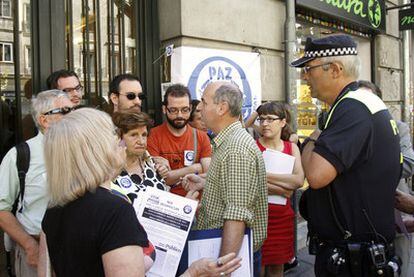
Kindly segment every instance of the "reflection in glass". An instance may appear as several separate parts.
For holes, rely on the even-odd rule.
[[[105,109],[105,102],[108,101],[108,86],[111,79],[116,75],[122,73],[132,73],[136,72],[136,67],[135,63],[136,51],[135,27],[133,27],[136,21],[134,17],[135,1],[116,0],[89,0],[75,1],[67,0],[67,39],[66,43],[68,51],[68,67],[76,72],[85,88],[85,98],[82,104],[88,104]]]
[[[0,31],[0,113],[0,161],[11,146],[15,145],[18,140],[27,140],[35,135],[36,129],[31,114],[30,101],[32,96],[31,73],[31,50],[30,9],[30,0],[21,0],[17,2],[18,22],[14,22],[14,18],[15,14],[12,14],[12,5],[17,4],[9,0],[0,0]],[[18,56],[13,52],[14,38],[17,33],[19,41],[17,46]],[[17,96],[16,81],[19,85],[21,104],[17,105]],[[18,64],[20,69],[17,76],[15,74],[16,64]],[[16,118],[21,113],[21,120]]]

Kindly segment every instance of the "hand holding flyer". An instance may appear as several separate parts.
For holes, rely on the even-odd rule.
[[[141,202],[134,201],[134,205],[139,221],[147,232],[148,238],[154,246],[156,251],[156,256],[154,264],[146,276],[174,276],[178,266],[193,220],[197,206],[197,201],[186,198],[160,190],[148,186]]]

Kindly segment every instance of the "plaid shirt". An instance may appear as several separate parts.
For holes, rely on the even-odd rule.
[[[220,132],[213,140],[213,155],[211,164],[208,171],[206,184],[204,189],[197,221],[197,229],[207,229],[222,228],[225,220],[244,221],[247,227],[253,228],[253,241],[254,251],[257,251],[261,246],[267,234],[268,206],[265,167],[262,155],[253,139],[242,127],[238,120]]]

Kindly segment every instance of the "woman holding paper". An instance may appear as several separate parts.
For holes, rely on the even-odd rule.
[[[304,174],[301,163],[300,152],[296,144],[289,141],[289,137],[291,133],[287,120],[291,118],[286,105],[282,103],[272,102],[263,104],[258,110],[258,116],[262,137],[257,140],[257,145],[262,152],[267,151],[277,151],[294,157],[293,169],[290,169],[291,173],[278,174],[270,173],[268,164],[266,164],[268,192],[269,196],[269,205],[268,236],[262,248],[262,263],[263,267],[262,276],[278,276],[283,276],[283,265],[291,260],[294,256],[294,212],[291,206],[289,197],[291,196],[294,190],[302,186],[304,181]],[[276,153],[275,157],[282,157],[277,162],[288,162],[289,158],[284,159],[282,155]],[[290,168],[287,164],[279,167]]]
[[[52,271],[57,276],[133,276],[144,277],[145,273],[143,248],[148,245],[146,232],[139,223],[132,205],[111,192],[111,181],[118,173],[125,163],[125,148],[119,144],[119,139],[114,132],[114,126],[110,118],[106,113],[89,108],[83,108],[66,115],[60,122],[52,125],[45,136],[45,159],[50,197],[50,203],[43,220],[39,249],[38,276],[51,276]],[[240,267],[240,260],[233,252],[217,260],[203,259],[193,262],[183,276],[225,276]]]

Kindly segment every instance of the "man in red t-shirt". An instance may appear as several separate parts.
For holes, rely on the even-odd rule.
[[[188,174],[193,173],[201,174],[206,172],[210,164],[211,150],[210,141],[206,133],[191,127],[188,123],[191,110],[191,96],[188,88],[180,84],[176,84],[169,87],[165,93],[163,107],[163,112],[166,116],[166,120],[163,124],[152,129],[149,136],[147,144],[148,150],[152,156],[160,156],[168,160],[170,165],[171,169],[166,178],[166,183],[171,186],[171,192],[180,195],[185,196],[186,192],[180,185],[181,178]]]

